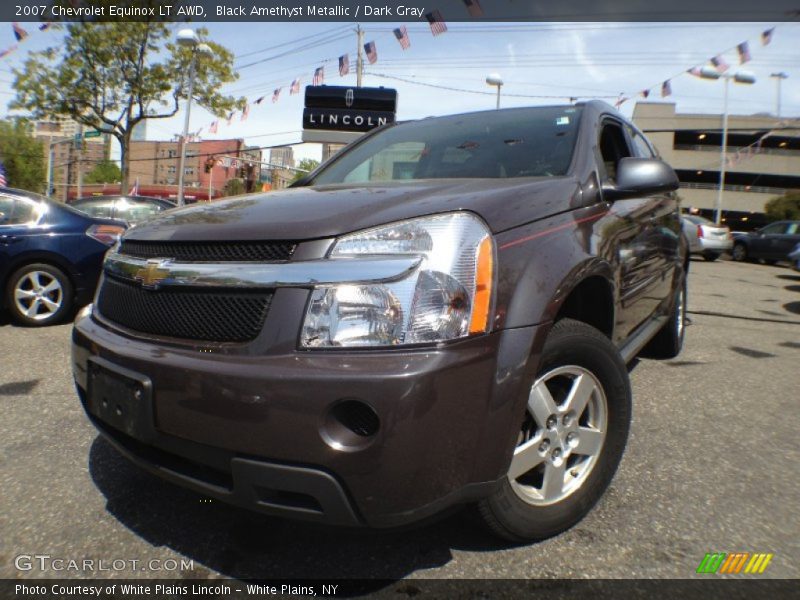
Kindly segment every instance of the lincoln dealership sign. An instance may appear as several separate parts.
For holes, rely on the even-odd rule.
[[[307,86],[305,92],[305,107],[303,115],[303,130],[318,130],[360,132],[365,132],[377,127],[395,122],[397,99],[397,93],[395,89],[379,88],[363,88],[339,86]]]

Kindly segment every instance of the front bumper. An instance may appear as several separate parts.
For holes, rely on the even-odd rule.
[[[351,352],[300,352],[278,342],[264,354],[172,345],[131,337],[102,324],[86,311],[77,318],[73,332],[73,375],[86,412],[104,436],[128,457],[154,473],[218,499],[263,512],[343,525],[397,526],[430,516],[454,504],[489,495],[507,470],[524,410],[526,387],[534,373],[547,326],[536,326],[499,332],[433,348]],[[88,410],[87,388],[89,363],[133,373],[150,388],[144,399],[148,414],[135,436],[124,433]],[[331,427],[333,407],[345,400],[355,400],[371,407],[381,423],[376,434],[363,438],[336,438],[342,429],[337,422]]]

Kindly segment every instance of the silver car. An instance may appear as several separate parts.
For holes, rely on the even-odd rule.
[[[711,221],[700,216],[683,214],[681,218],[683,231],[688,241],[691,254],[701,254],[707,261],[715,261],[722,253],[732,251],[733,239],[728,226],[719,226]]]

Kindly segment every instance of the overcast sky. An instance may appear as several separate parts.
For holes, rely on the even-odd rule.
[[[731,85],[730,114],[774,113],[776,108],[776,81],[769,74],[782,71],[790,76],[783,83],[781,116],[800,116],[800,24],[778,24],[769,46],[761,46],[761,32],[775,25],[768,23],[597,24],[593,23],[544,24],[530,23],[452,23],[445,34],[434,37],[426,23],[406,24],[412,46],[403,52],[391,31],[393,24],[365,24],[365,41],[376,41],[378,63],[366,67],[364,85],[395,87],[399,93],[399,120],[491,108],[495,104],[494,89],[484,84],[487,73],[498,72],[503,79],[502,107],[566,103],[570,97],[601,97],[613,104],[621,92],[632,98],[622,105],[622,112],[630,116],[640,90],[651,89],[649,101],[675,101],[679,112],[721,113],[724,83],[697,79],[684,72],[721,53],[733,70],[748,70],[758,77],[755,86]],[[208,23],[209,37],[233,50],[241,78],[223,91],[248,98],[251,102],[264,95],[261,105],[253,105],[245,123],[237,113],[229,127],[222,119],[217,134],[209,134],[208,127],[215,117],[195,106],[192,111],[191,131],[203,128],[201,136],[208,139],[242,137],[253,147],[300,142],[303,95],[289,96],[289,83],[298,76],[306,86],[316,66],[325,66],[326,84],[355,86],[355,23]],[[30,35],[15,51],[0,60],[0,111],[8,115],[7,103],[14,97],[12,67],[19,67],[29,51],[59,44],[61,31],[39,32],[35,24],[25,23]],[[169,139],[182,129],[183,111],[171,120],[148,121],[148,139]],[[0,50],[15,43],[11,24],[0,24]],[[740,67],[735,45],[748,40],[752,61]],[[349,53],[352,74],[341,78],[338,74],[338,55]],[[671,79],[672,96],[662,99],[659,90],[665,79]],[[318,146],[299,148],[299,155],[319,155]],[[271,103],[274,88],[283,87],[277,103]]]

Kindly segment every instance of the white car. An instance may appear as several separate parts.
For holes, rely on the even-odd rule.
[[[707,261],[714,261],[725,252],[730,252],[733,246],[733,238],[728,226],[719,226],[711,221],[700,216],[684,214],[681,218],[683,231],[688,241],[691,254],[701,254]]]

